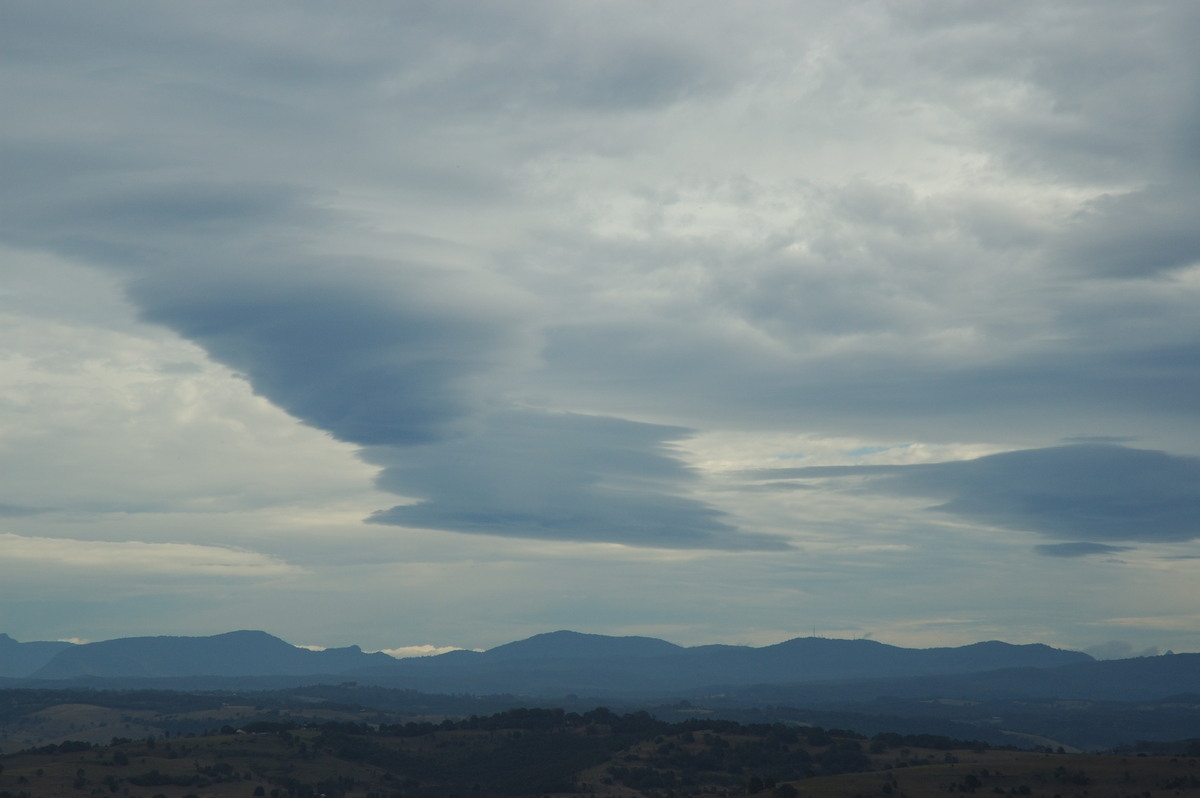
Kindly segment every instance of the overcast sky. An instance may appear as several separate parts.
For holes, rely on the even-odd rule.
[[[646,2],[0,2],[0,630],[22,640],[266,630],[298,645],[485,648],[553,629],[759,645],[815,633],[923,647],[999,639],[1124,654],[1200,647],[1200,4],[1176,2]]]

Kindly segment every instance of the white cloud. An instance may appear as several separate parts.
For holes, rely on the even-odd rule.
[[[141,541],[96,541],[30,537],[0,532],[0,559],[6,582],[24,580],[29,572],[58,572],[59,578],[77,580],[80,572],[101,572],[107,577],[127,578],[132,576],[153,581],[168,581],[186,577],[198,578],[211,577],[245,579],[268,578],[298,575],[301,570],[280,560],[253,552],[206,545],[178,543],[152,543]]]
[[[115,283],[77,265],[11,249],[2,256],[21,278],[9,301],[0,303],[0,367],[6,381],[0,395],[0,462],[10,477],[0,489],[0,502],[83,515],[116,512],[223,512],[284,504],[332,503],[351,495],[363,500],[360,517],[385,500],[369,498],[375,469],[355,459],[352,448],[302,424],[253,394],[245,381],[210,361],[198,347],[138,320]],[[54,313],[59,286],[84,293],[64,293],[67,306],[87,307],[86,313]]]
[[[382,652],[396,658],[408,658],[413,657],[434,656],[464,649],[451,646],[438,646],[427,644],[420,645],[415,645],[403,646],[394,648],[382,649]]]
[[[1103,619],[1100,623],[1117,627],[1129,627],[1141,629],[1146,629],[1193,632],[1200,627],[1200,614],[1190,613],[1181,613],[1168,615],[1151,616],[1116,617]]]
[[[1128,642],[1114,640],[1098,644],[1083,650],[1097,659],[1105,660],[1112,659],[1124,659],[1138,657],[1156,656],[1160,653],[1156,646],[1141,650],[1137,650]]]

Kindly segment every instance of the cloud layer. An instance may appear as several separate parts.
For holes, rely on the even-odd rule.
[[[374,523],[554,540],[610,542],[638,546],[748,550],[778,550],[788,548],[784,540],[767,535],[740,534],[717,512],[681,494],[693,475],[665,451],[664,444],[686,434],[685,430],[600,417],[523,412],[488,419],[487,431],[427,451],[407,452],[395,448],[368,451],[369,461],[385,466],[377,485],[398,493],[413,492],[421,501],[373,514]]]
[[[935,2],[710,4],[617,2],[585,6],[530,0],[493,7],[407,2],[370,6],[210,3],[202,9],[127,0],[91,7],[49,1],[8,9],[0,34],[6,116],[0,124],[0,462],[12,479],[0,493],[0,535],[60,573],[61,597],[4,622],[97,640],[103,631],[79,628],[66,540],[101,563],[114,551],[221,555],[246,566],[241,580],[190,567],[189,591],[221,582],[209,605],[149,581],[162,600],[143,625],[179,617],[203,633],[224,631],[232,580],[272,632],[300,613],[342,635],[345,603],[377,606],[353,639],[295,638],[332,645],[478,647],[549,627],[676,635],[679,642],[772,642],[819,620],[852,636],[901,629],[914,642],[962,642],[991,637],[1089,645],[1128,637],[1124,618],[1160,618],[1129,649],[1200,647],[1200,628],[1172,642],[1150,634],[1185,633],[1199,517],[1200,395],[1200,89],[1200,10],[1184,3],[1020,2],[970,7]],[[388,607],[418,594],[438,607],[397,640]],[[1047,621],[1038,609],[1067,596],[1094,595],[1088,606]],[[1037,589],[1016,586],[1030,568],[1045,575]]]
[[[976,524],[1038,533],[1044,536],[1078,542],[1039,547],[1039,552],[1057,557],[1123,550],[1100,542],[1176,542],[1200,539],[1200,459],[1107,444],[1077,444],[1050,448],[1007,452],[965,461],[915,465],[875,466],[836,466],[763,470],[755,476],[773,479],[812,479],[832,477],[869,477],[872,490],[938,499],[941,503],[930,509],[949,513]]]

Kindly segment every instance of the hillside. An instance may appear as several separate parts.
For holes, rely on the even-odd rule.
[[[673,795],[835,798],[929,798],[978,793],[1035,798],[1125,798],[1150,794],[1200,796],[1200,745],[1184,743],[1172,756],[1078,755],[991,749],[984,744],[941,737],[882,734],[870,737],[821,728],[695,720],[677,724],[659,723],[644,713],[618,715],[601,708],[578,714],[546,709],[516,709],[492,716],[458,721],[366,724],[338,719],[307,725],[283,719],[222,726],[200,735],[178,738],[115,739],[105,746],[66,741],[0,757],[0,796],[107,795],[226,798],[254,796],[415,796],[419,797],[588,795],[631,798]]]
[[[867,640],[800,638],[761,648],[723,645],[684,647],[654,638],[605,636],[562,631],[539,635],[481,652],[457,651],[432,657],[397,660],[382,653],[368,654],[356,646],[318,651],[299,648],[261,631],[240,631],[206,637],[169,636],[125,638],[79,645],[45,644],[51,648],[0,640],[0,675],[41,681],[110,681],[125,688],[154,680],[214,677],[237,679],[320,676],[332,680],[347,678],[379,685],[441,693],[510,694],[556,698],[570,694],[639,698],[685,694],[717,685],[740,687],[874,679],[916,678],[1019,668],[1043,669],[1091,663],[1086,654],[1036,645],[1015,645],[994,641],[956,648],[908,649]],[[274,686],[289,686],[283,679]]]
[[[196,676],[221,676],[330,675],[371,667],[380,667],[395,660],[384,654],[365,654],[357,646],[319,651],[298,648],[262,631],[238,631],[207,637],[186,637],[172,636],[125,638],[68,647],[60,651],[41,667],[27,675],[33,679],[60,680],[88,677],[145,679]]]
[[[759,648],[740,646],[702,646],[687,648],[650,638],[609,637],[561,631],[498,647],[482,653],[456,652],[435,657],[399,661],[359,673],[357,678],[378,684],[439,692],[509,693],[548,697],[576,694],[635,697],[681,695],[714,685],[740,686],[908,677],[978,672],[1007,668],[1046,668],[1091,662],[1089,655],[1037,645],[1014,645],[995,641],[956,648],[907,649],[867,640],[842,640],[810,637]]]
[[[0,651],[35,653],[23,662],[40,664],[29,679],[0,679],[0,688],[56,688],[82,697],[81,688],[113,690],[214,691],[228,695],[255,695],[254,704],[276,705],[269,691],[354,684],[341,700],[375,710],[459,716],[520,705],[561,706],[576,710],[601,703],[629,711],[644,708],[667,720],[707,717],[753,721],[828,724],[872,734],[886,730],[974,737],[995,744],[1033,744],[1041,738],[1072,749],[1097,750],[1136,740],[1171,740],[1200,735],[1200,653],[1104,661],[1039,645],[1018,646],[994,641],[955,648],[905,649],[872,641],[801,638],[762,648],[722,645],[687,648],[653,638],[592,635],[560,630],[481,651],[456,651],[439,656],[402,660],[352,647],[319,651],[301,649],[263,632],[243,631],[207,637],[128,638],[83,645],[55,644],[45,647],[0,641]],[[56,717],[25,716],[26,740],[35,728],[47,729],[38,739],[58,739]],[[138,735],[197,728],[158,720],[158,726],[133,723]],[[54,705],[95,703],[86,697],[55,699]],[[19,661],[11,657],[4,665],[11,672]],[[76,728],[104,728],[81,720]]]
[[[43,641],[21,643],[6,634],[0,634],[0,677],[22,677],[32,674],[45,665],[59,653],[72,647],[72,643]]]

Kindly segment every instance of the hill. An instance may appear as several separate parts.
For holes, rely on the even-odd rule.
[[[357,646],[316,651],[299,648],[261,631],[237,631],[208,637],[180,637],[170,636],[126,638],[67,647],[31,674],[30,678],[46,680],[79,679],[85,677],[146,679],[197,676],[216,676],[239,677],[303,675],[335,675],[349,671],[382,666],[395,660],[384,654],[366,654]]]
[[[0,634],[0,677],[20,677],[29,675],[48,663],[52,658],[63,650],[71,648],[73,643],[42,641],[20,643],[6,634]]]
[[[299,648],[263,632],[243,631],[208,637],[128,638],[84,645],[56,644],[33,678],[0,680],[0,749],[11,750],[13,740],[59,741],[73,728],[89,742],[103,741],[118,724],[130,735],[195,732],[205,721],[160,710],[164,706],[190,707],[203,690],[218,707],[235,705],[303,707],[335,703],[387,722],[386,713],[457,718],[514,706],[556,706],[577,712],[601,704],[624,711],[647,710],[662,720],[726,719],[744,722],[828,725],[870,734],[888,731],[970,737],[994,744],[1037,745],[1096,751],[1139,740],[1166,741],[1200,736],[1200,653],[1097,662],[1081,653],[992,641],[956,648],[904,649],[872,641],[801,638],[762,648],[720,645],[687,648],[653,638],[591,635],[559,630],[480,652],[461,651],[408,661],[363,652],[356,646],[317,652]],[[115,698],[96,699],[97,691],[107,696],[134,696],[121,706],[160,708],[153,718],[116,710]]]
[[[4,674],[43,682],[69,680],[81,682],[115,681],[111,686],[130,687],[152,680],[177,680],[168,686],[186,687],[179,679],[218,678],[242,680],[241,688],[295,685],[298,677],[350,678],[372,684],[440,693],[513,694],[553,698],[570,694],[638,698],[689,694],[716,684],[742,688],[754,685],[783,685],[854,680],[928,677],[1018,668],[1044,669],[1093,662],[1086,654],[1036,645],[1015,645],[994,641],[956,648],[906,649],[873,641],[800,638],[761,648],[723,645],[684,647],[649,637],[619,637],[559,631],[505,644],[484,652],[456,651],[432,657],[397,660],[382,653],[368,654],[356,646],[318,651],[300,649],[262,631],[241,631],[206,637],[138,637],[38,650],[43,658],[25,658],[26,670],[13,658]],[[12,644],[24,651],[36,644]]]
[[[772,685],[958,674],[1008,668],[1045,668],[1093,662],[1089,655],[1037,645],[1014,645],[995,641],[957,648],[907,649],[868,640],[800,638],[767,647],[725,646],[682,647],[652,638],[600,636],[561,631],[501,646],[481,653],[455,652],[434,657],[397,661],[357,674],[362,681],[434,692],[505,693],[550,697],[572,694],[625,697],[684,695],[714,685],[737,686]]]

